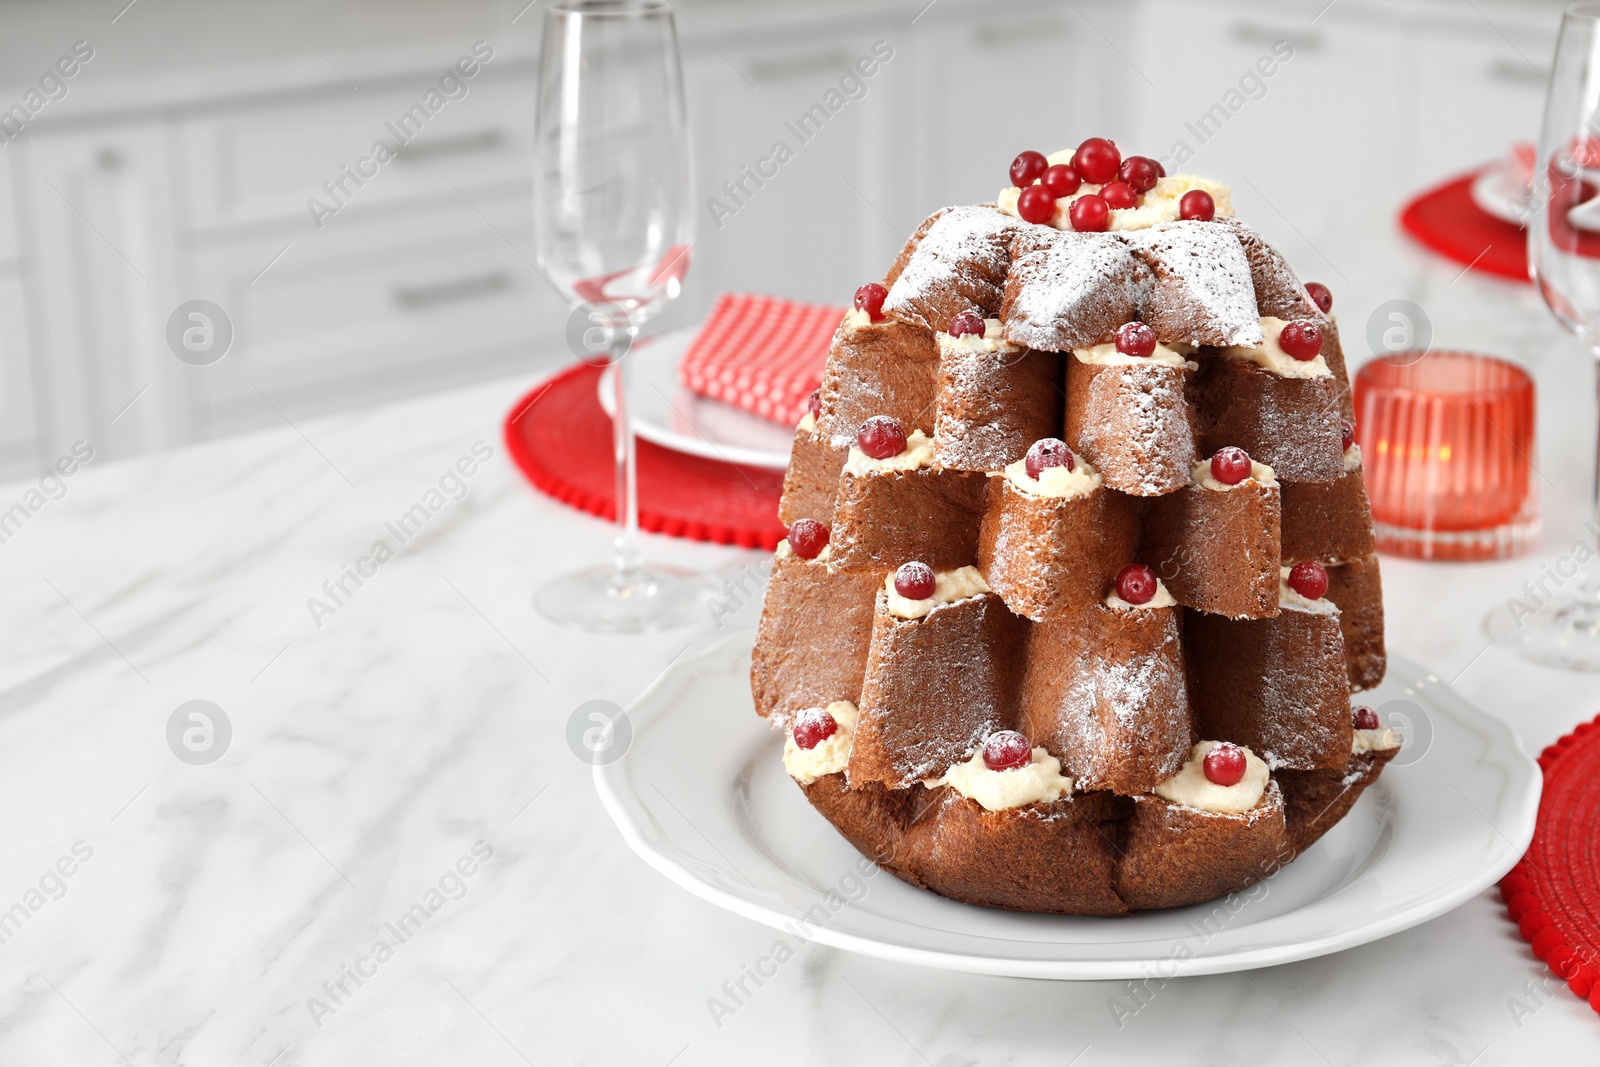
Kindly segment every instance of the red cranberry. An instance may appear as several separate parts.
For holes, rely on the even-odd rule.
[[[1025,188],[1033,184],[1049,167],[1048,159],[1041,153],[1029,150],[1021,153],[1014,159],[1010,167],[1009,174],[1013,185],[1020,188]]]
[[[1179,203],[1180,218],[1186,220],[1211,221],[1215,214],[1215,202],[1210,194],[1200,189],[1193,189],[1183,195]]]
[[[1168,175],[1163,164],[1158,160],[1148,157],[1143,158],[1150,158],[1150,162],[1153,163],[1159,178],[1164,178]]]
[[[809,395],[807,401],[807,410],[814,419],[820,417],[821,407],[820,392],[820,388],[812,391]]]
[[[796,745],[803,750],[811,750],[821,743],[834,735],[838,729],[838,723],[829,712],[819,707],[811,707],[800,711],[796,716],[793,734]]]
[[[1054,215],[1056,201],[1050,190],[1042,185],[1031,185],[1022,190],[1017,203],[1017,213],[1023,220],[1037,224],[1047,224]]]
[[[854,297],[854,307],[858,310],[865,312],[873,323],[883,321],[882,308],[888,293],[887,288],[878,283],[870,282],[858,287]]]
[[[936,589],[936,579],[933,571],[928,565],[919,561],[912,561],[901,565],[896,572],[894,580],[894,588],[899,595],[909,600],[923,600],[933,596]]]
[[[864,421],[858,432],[858,443],[862,451],[871,458],[882,460],[901,454],[907,446],[907,435],[898,421],[889,416],[873,416]]]
[[[1135,606],[1146,604],[1155,596],[1158,588],[1158,581],[1154,572],[1147,566],[1140,564],[1131,564],[1122,568],[1116,579],[1116,592],[1121,599]]]
[[[1250,476],[1253,468],[1251,458],[1243,449],[1232,446],[1226,446],[1213,455],[1210,465],[1212,476],[1218,481],[1226,485],[1236,485]]]
[[[1280,348],[1297,361],[1311,361],[1319,355],[1323,342],[1323,337],[1320,325],[1310,320],[1295,320],[1285,325],[1279,335],[1278,342]]]
[[[1100,232],[1107,229],[1109,218],[1109,206],[1104,198],[1096,194],[1086,194],[1073,201],[1069,209],[1069,216],[1073,229],[1080,232]]]
[[[974,309],[969,309],[956,314],[949,323],[947,331],[951,337],[969,336],[983,336],[986,332],[986,323],[981,313]]]
[[[1063,466],[1069,472],[1075,468],[1075,461],[1072,453],[1063,440],[1052,438],[1046,438],[1035,442],[1028,450],[1024,460],[1025,470],[1030,478],[1038,479],[1044,469]]]
[[[1318,282],[1311,282],[1306,284],[1307,293],[1322,312],[1327,313],[1331,311],[1333,300],[1331,292],[1326,285]]]
[[[1113,142],[1107,139],[1095,137],[1084,140],[1073,156],[1072,164],[1083,180],[1096,184],[1104,184],[1113,180],[1121,164],[1121,155]]]
[[[1147,324],[1137,321],[1131,321],[1120,327],[1116,335],[1115,346],[1117,351],[1131,357],[1144,358],[1152,356],[1158,343],[1154,332]]]
[[[1056,197],[1070,196],[1078,191],[1082,182],[1081,176],[1069,164],[1055,164],[1045,170],[1040,180],[1040,184]]]
[[[1149,191],[1158,183],[1162,174],[1159,163],[1147,157],[1141,156],[1130,156],[1123,162],[1118,172],[1118,178],[1133,187],[1136,191],[1141,193]]]
[[[1355,442],[1355,427],[1353,423],[1345,419],[1340,419],[1341,439],[1341,445],[1344,450],[1348,451]]]
[[[1128,209],[1138,206],[1139,192],[1131,185],[1122,181],[1114,181],[1104,186],[1101,190],[1099,195],[1104,199],[1110,208],[1121,210]]]
[[[1355,729],[1368,730],[1375,730],[1380,728],[1381,724],[1377,712],[1369,706],[1357,706],[1353,711],[1353,725]]]
[[[1230,742],[1221,742],[1204,757],[1203,768],[1206,778],[1214,784],[1225,787],[1230,787],[1241,781],[1244,776],[1247,764],[1243,750]]]
[[[1024,735],[1014,730],[1002,730],[990,735],[982,749],[983,761],[988,769],[994,771],[1005,771],[1028,766],[1032,759],[1032,746]]]
[[[1287,581],[1290,587],[1299,594],[1309,600],[1317,600],[1323,597],[1329,587],[1329,577],[1325,567],[1314,561],[1303,561],[1292,566]]]
[[[814,560],[829,542],[830,530],[828,526],[810,518],[803,518],[798,520],[789,528],[787,536],[792,551],[798,556],[807,560]]]

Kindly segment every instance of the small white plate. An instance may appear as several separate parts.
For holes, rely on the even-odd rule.
[[[1500,160],[1483,168],[1474,179],[1470,187],[1471,196],[1476,206],[1492,216],[1520,227],[1526,227],[1533,212],[1530,190],[1508,161]]]
[[[788,467],[794,430],[726,404],[701,397],[689,391],[678,380],[677,367],[697,331],[689,329],[665,334],[636,345],[626,358],[632,361],[630,388],[632,404],[631,420],[636,436],[673,450],[712,459],[777,470]],[[600,403],[609,417],[613,412],[611,374],[601,374],[598,387]]]
[[[799,940],[811,940],[877,957],[966,972],[1049,979],[1114,979],[1228,972],[1285,963],[1346,949],[1407,929],[1453,909],[1500,879],[1531,842],[1541,784],[1540,773],[1507,725],[1470,705],[1434,675],[1399,657],[1390,658],[1388,681],[1364,700],[1407,717],[1407,749],[1337,827],[1282,872],[1232,901],[1109,919],[1023,914],[956,903],[875,872],[858,891],[858,864],[873,869],[807,802],[781,766],[781,737],[755,715],[749,689],[750,638],[734,638],[673,666],[628,709],[632,741],[618,760],[594,767],[598,794],[632,848],[657,870],[693,893]],[[819,925],[805,913],[826,902],[830,891],[851,899]]]

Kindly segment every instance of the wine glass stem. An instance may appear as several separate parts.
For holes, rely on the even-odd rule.
[[[609,365],[614,400],[613,441],[616,484],[615,491],[617,531],[615,539],[616,588],[619,593],[636,585],[640,565],[635,436],[631,424],[629,402],[629,361],[625,358],[631,344],[628,335],[620,331],[613,343]]]

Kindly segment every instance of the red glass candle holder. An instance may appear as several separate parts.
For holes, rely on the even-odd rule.
[[[1360,446],[1379,550],[1420,559],[1471,560],[1504,558],[1526,551],[1537,540],[1538,520],[1534,475],[1535,387],[1525,370],[1502,359],[1451,351],[1398,353],[1364,363],[1355,378],[1356,440]]]

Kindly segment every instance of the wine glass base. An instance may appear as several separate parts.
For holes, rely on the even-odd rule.
[[[537,590],[532,603],[539,614],[561,626],[596,633],[641,633],[677,628],[708,619],[708,604],[720,589],[707,577],[695,571],[658,565],[643,565],[622,576],[615,566],[598,566],[559,577]]]
[[[1600,601],[1564,595],[1529,613],[1504,605],[1493,610],[1485,620],[1485,629],[1494,642],[1533,662],[1565,669],[1600,673]]]

